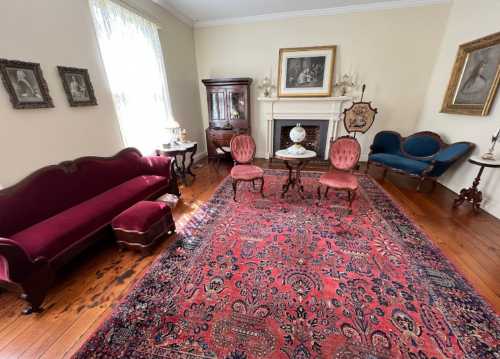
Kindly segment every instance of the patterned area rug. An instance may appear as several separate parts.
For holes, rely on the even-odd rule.
[[[226,179],[209,202],[195,215],[178,236],[179,242],[161,255],[149,271],[117,308],[112,315],[78,352],[76,358],[98,357],[113,358],[209,358],[235,359],[268,358],[416,358],[499,358],[500,318],[476,293],[430,241],[405,215],[382,188],[367,176],[360,175],[360,189],[351,214],[345,209],[346,193],[332,193],[320,206],[316,205],[315,193],[317,173],[305,172],[306,199],[302,200],[293,192],[284,199],[279,198],[286,172],[267,169],[265,191],[267,196],[264,200],[248,186],[241,185],[237,203],[233,202],[230,180]]]

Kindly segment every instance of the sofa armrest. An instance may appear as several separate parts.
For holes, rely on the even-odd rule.
[[[457,142],[443,149],[433,156],[431,163],[429,167],[429,171],[427,171],[429,176],[437,177],[441,175],[454,163],[461,158],[465,156],[474,148],[474,144],[467,142]]]
[[[141,161],[147,174],[162,176],[168,179],[172,178],[171,177],[171,171],[173,162],[171,157],[157,156],[151,156],[147,157],[142,157]]]
[[[47,267],[48,261],[42,257],[32,260],[28,253],[26,251],[18,242],[4,238],[0,238],[0,259],[5,261],[5,268],[8,281],[9,280],[16,283],[21,283],[31,276],[32,272],[38,268],[42,264]]]

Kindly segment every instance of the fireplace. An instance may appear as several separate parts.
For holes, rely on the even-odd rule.
[[[273,152],[287,148],[293,144],[289,136],[291,129],[300,123],[306,132],[306,137],[302,144],[306,149],[311,150],[317,153],[319,158],[324,158],[325,154],[329,121],[327,120],[304,120],[296,119],[292,120],[288,119],[274,119],[274,125]]]

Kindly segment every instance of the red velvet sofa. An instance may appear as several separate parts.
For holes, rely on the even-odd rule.
[[[171,159],[164,157],[143,157],[137,149],[127,148],[110,158],[85,157],[40,169],[13,186],[0,191],[0,287],[21,292],[23,297],[31,305],[22,312],[26,314],[41,310],[41,305],[52,282],[56,270],[91,244],[98,237],[93,235],[110,224],[114,217],[137,202],[169,193],[179,194]]]

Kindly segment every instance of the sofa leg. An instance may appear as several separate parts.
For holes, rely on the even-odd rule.
[[[418,185],[416,189],[417,192],[420,192],[422,188],[422,186],[425,180],[425,177],[421,177],[419,181]]]
[[[388,170],[385,166],[383,171],[382,178],[384,181],[387,175]]]

